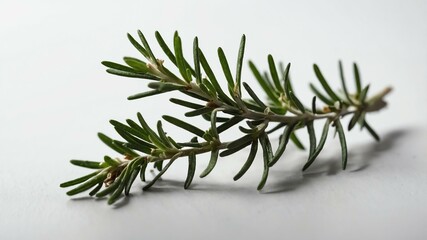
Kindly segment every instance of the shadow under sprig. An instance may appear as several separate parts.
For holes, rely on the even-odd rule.
[[[318,178],[324,176],[330,176],[335,175],[342,170],[341,160],[340,157],[332,158],[326,160],[321,158],[317,159],[315,163],[305,172],[279,172],[283,180],[271,184],[266,190],[262,192],[267,194],[274,193],[288,192],[311,182],[314,178]],[[350,172],[359,172],[368,169],[371,164],[377,159],[379,159],[380,154],[393,148],[406,135],[410,134],[411,130],[405,129],[401,129],[387,133],[380,142],[376,144],[370,144],[366,147],[365,145],[353,148],[358,150],[350,151],[347,158],[357,160],[349,162],[346,168],[351,169]]]

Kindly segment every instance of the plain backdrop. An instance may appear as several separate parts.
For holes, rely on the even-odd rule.
[[[427,89],[427,1],[218,1],[16,1],[0,0],[0,239],[278,239],[425,239],[427,211],[426,113]],[[309,105],[312,94],[308,90],[308,82],[316,82],[311,64],[317,63],[335,89],[339,89],[338,60],[342,59],[349,87],[353,90],[352,61],[359,63],[363,84],[371,84],[371,94],[390,85],[394,90],[387,98],[389,105],[385,110],[367,117],[383,140],[378,144],[365,132],[353,131],[347,135],[349,150],[349,165],[346,171],[340,171],[340,149],[338,140],[331,138],[315,164],[305,173],[300,172],[308,154],[290,146],[285,155],[270,172],[270,177],[263,191],[255,191],[262,172],[262,158],[259,153],[254,165],[240,181],[235,182],[231,179],[245,161],[247,150],[220,160],[211,174],[205,179],[195,178],[192,190],[184,190],[182,186],[186,175],[186,160],[177,161],[151,191],[142,192],[142,182],[134,183],[131,196],[113,206],[107,206],[105,199],[95,200],[84,194],[69,198],[58,183],[87,174],[87,170],[71,166],[68,159],[100,160],[106,154],[115,155],[97,139],[96,132],[103,132],[117,137],[107,120],[133,118],[141,111],[151,125],[164,114],[183,117],[184,109],[166,100],[175,94],[128,102],[125,97],[147,89],[145,81],[108,75],[100,62],[104,60],[121,61],[123,56],[141,57],[127,40],[126,33],[136,34],[138,28],[144,32],[159,58],[166,59],[155,42],[154,33],[158,29],[170,44],[175,30],[182,36],[185,54],[191,58],[192,40],[196,35],[209,61],[224,83],[216,53],[217,47],[223,46],[233,70],[241,35],[246,34],[247,40],[245,58],[254,60],[260,68],[267,69],[267,56],[270,52],[279,60],[292,63],[292,77],[297,94]],[[258,92],[263,93],[245,64],[242,78]],[[165,123],[168,134],[187,141],[191,136]],[[206,166],[208,158],[199,157],[197,175]],[[207,122],[194,118],[194,125],[207,129]],[[232,139],[239,135],[231,130],[224,138]],[[300,136],[307,144],[307,137],[303,131]],[[276,145],[277,137],[271,137]]]

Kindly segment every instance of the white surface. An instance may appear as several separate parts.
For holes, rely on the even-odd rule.
[[[0,148],[1,156],[0,177],[0,239],[243,239],[425,239],[427,210],[426,112],[422,105],[427,102],[427,1],[294,1],[265,1],[261,4],[254,1],[169,2],[161,1],[74,1],[65,3],[57,1],[0,1]],[[141,110],[152,124],[164,113],[182,116],[183,109],[173,106],[161,97],[132,102],[125,101],[128,95],[146,89],[146,82],[107,75],[99,62],[107,59],[117,61],[124,55],[139,56],[126,39],[125,32],[135,33],[141,27],[155,50],[154,31],[159,29],[169,41],[174,31],[179,29],[187,54],[191,48],[192,38],[197,35],[206,54],[218,71],[216,48],[222,45],[234,64],[241,33],[247,34],[247,59],[254,59],[259,66],[266,67],[266,55],[271,52],[278,59],[292,62],[292,75],[297,92],[304,97],[310,97],[307,87],[308,81],[316,81],[311,66],[316,61],[334,85],[338,86],[337,59],[344,61],[347,78],[351,79],[351,61],[358,61],[365,83],[370,81],[372,93],[390,85],[396,90],[388,98],[390,105],[386,110],[369,118],[384,140],[377,145],[366,133],[353,132],[348,134],[350,154],[348,171],[339,171],[340,150],[336,139],[328,141],[325,151],[306,174],[299,171],[307,155],[291,147],[278,165],[271,169],[270,177],[263,193],[258,193],[255,189],[261,174],[261,160],[259,155],[253,168],[238,182],[232,182],[232,176],[239,170],[247,151],[219,161],[215,170],[205,179],[195,179],[193,190],[185,191],[182,187],[186,167],[185,160],[178,162],[151,191],[142,193],[140,182],[134,185],[131,197],[114,207],[108,206],[104,200],[93,200],[82,195],[71,199],[58,187],[59,183],[88,172],[68,164],[68,159],[99,159],[109,151],[96,138],[97,131],[113,134],[108,119],[135,118],[135,113]],[[255,83],[246,67],[243,73],[244,81]],[[171,136],[184,133],[165,125]],[[206,165],[206,158],[200,158],[198,173]]]

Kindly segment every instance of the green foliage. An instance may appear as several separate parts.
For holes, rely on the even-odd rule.
[[[188,157],[188,170],[184,185],[185,189],[189,189],[196,172],[197,155],[210,153],[210,159],[206,168],[201,172],[200,177],[206,177],[217,165],[219,158],[233,154],[250,146],[248,157],[239,172],[235,175],[234,180],[240,179],[254,163],[260,144],[263,157],[263,171],[257,190],[263,189],[267,182],[269,170],[283,157],[290,139],[299,149],[305,150],[304,145],[295,132],[306,127],[309,141],[308,159],[303,168],[304,171],[313,164],[325,145],[330,127],[336,127],[342,151],[342,169],[346,168],[348,158],[346,136],[341,120],[348,115],[352,116],[347,127],[349,132],[358,123],[378,141],[380,137],[366,121],[366,114],[382,109],[385,105],[383,98],[391,90],[388,88],[372,97],[368,96],[369,85],[363,86],[357,64],[353,65],[356,93],[351,93],[347,86],[341,61],[339,63],[339,75],[343,92],[334,91],[317,65],[313,66],[315,74],[323,90],[310,83],[310,87],[315,95],[311,102],[311,107],[307,108],[302,100],[298,98],[292,85],[290,75],[291,64],[276,63],[272,55],[267,55],[268,71],[262,73],[251,60],[248,66],[267,97],[264,101],[242,78],[246,39],[243,34],[237,54],[236,71],[234,77],[226,56],[222,48],[217,51],[222,74],[215,74],[199,46],[198,37],[194,38],[192,49],[192,67],[184,56],[184,46],[181,38],[176,31],[170,48],[159,32],[154,33],[156,40],[178,75],[166,68],[166,63],[156,57],[142,32],[138,31],[139,41],[128,33],[128,39],[145,60],[134,57],[123,57],[125,65],[108,61],[102,62],[109,73],[125,77],[146,79],[150,81],[147,85],[150,90],[130,96],[129,101],[175,91],[183,94],[188,99],[174,98],[168,100],[187,109],[185,117],[201,117],[210,122],[210,129],[203,130],[182,119],[164,114],[163,119],[172,125],[187,131],[190,142],[179,142],[167,134],[160,120],[153,129],[139,112],[135,120],[127,119],[125,123],[113,120],[110,122],[122,140],[116,140],[98,132],[100,140],[120,155],[117,159],[105,155],[102,161],[71,160],[72,165],[96,170],[92,173],[76,179],[62,183],[60,187],[75,187],[66,194],[74,195],[90,189],[89,195],[100,198],[108,196],[108,203],[113,204],[124,195],[128,195],[133,184],[139,175],[142,182],[146,181],[146,170],[149,165],[158,170],[157,174],[144,186],[143,190],[148,190],[168,171],[174,161],[182,157]],[[220,135],[233,127],[237,127],[243,135],[223,142]],[[270,141],[271,133],[283,129],[279,139],[278,146],[274,149]],[[324,126],[318,143],[314,123],[325,119]],[[222,76],[228,88],[225,92],[216,76]],[[324,103],[321,109],[317,108],[316,98]],[[248,93],[250,100],[242,97]],[[242,84],[246,92],[241,91]]]

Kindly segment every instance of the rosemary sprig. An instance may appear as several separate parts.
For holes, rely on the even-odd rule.
[[[150,90],[132,95],[128,99],[133,100],[174,91],[178,91],[205,104],[197,103],[183,99],[171,98],[171,102],[189,109],[184,116],[189,117],[201,116],[210,123],[210,129],[204,130],[173,116],[163,116],[164,120],[187,131],[192,139],[188,142],[178,142],[164,131],[161,120],[155,128],[150,127],[141,114],[137,114],[137,120],[128,119],[123,123],[113,120],[109,121],[123,140],[115,140],[101,133],[97,135],[106,145],[117,152],[121,157],[115,158],[106,155],[101,162],[78,160],[70,160],[73,165],[97,170],[92,173],[61,184],[61,187],[77,186],[66,193],[73,195],[92,189],[89,194],[100,198],[109,195],[108,204],[115,203],[123,194],[128,196],[131,186],[139,174],[142,181],[146,182],[145,173],[149,163],[160,171],[143,189],[148,190],[170,167],[179,158],[188,157],[188,173],[183,185],[185,189],[189,188],[196,172],[197,156],[209,152],[211,157],[207,168],[199,175],[204,178],[215,168],[218,158],[233,154],[251,145],[247,160],[233,180],[241,178],[252,165],[260,145],[263,152],[264,170],[257,190],[262,189],[266,183],[269,170],[283,155],[290,139],[298,148],[305,149],[295,132],[306,127],[309,137],[309,157],[302,170],[309,168],[323,148],[331,126],[337,131],[342,149],[342,168],[346,169],[347,159],[347,148],[345,132],[340,119],[348,115],[352,116],[347,128],[349,132],[357,123],[379,141],[378,135],[367,122],[366,115],[371,112],[378,111],[385,107],[384,97],[390,92],[391,88],[387,88],[374,96],[368,97],[369,84],[363,88],[358,68],[354,63],[354,78],[357,91],[353,94],[349,92],[344,76],[342,63],[338,62],[344,97],[333,90],[317,65],[313,65],[314,71],[325,93],[312,84],[309,84],[315,95],[309,108],[304,105],[293,89],[289,75],[291,64],[287,64],[285,69],[281,63],[278,68],[274,59],[270,54],[268,58],[269,72],[262,74],[253,62],[249,61],[249,67],[268,97],[264,102],[241,77],[246,39],[243,34],[238,52],[235,76],[233,77],[227,57],[222,49],[218,47],[218,56],[227,85],[228,91],[223,90],[210,66],[199,46],[198,37],[193,40],[193,68],[182,52],[182,41],[177,31],[174,35],[173,46],[168,46],[159,32],[154,33],[158,43],[180,75],[176,75],[165,66],[164,61],[156,58],[142,32],[138,31],[139,42],[128,33],[128,37],[132,45],[141,53],[145,60],[129,57],[124,58],[125,65],[107,61],[102,62],[108,73],[126,77],[146,79],[153,82],[147,83]],[[237,124],[242,136],[230,141],[221,141],[220,134]],[[268,135],[283,128],[277,149],[272,149]],[[322,120],[326,121],[318,143],[313,123]],[[318,108],[316,98],[323,102],[323,108]],[[243,98],[242,85],[250,99]],[[219,118],[218,113],[227,116]],[[245,120],[246,126],[240,123]]]

